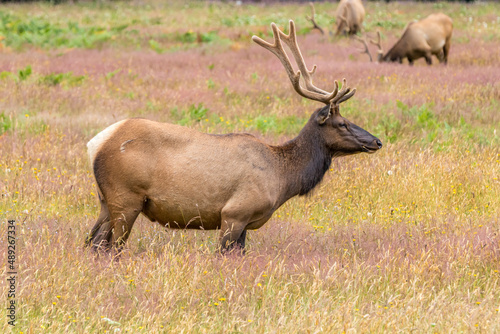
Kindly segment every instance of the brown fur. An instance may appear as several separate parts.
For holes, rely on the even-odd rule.
[[[246,230],[260,228],[281,205],[293,196],[307,194],[320,182],[330,165],[332,157],[365,152],[374,152],[381,147],[380,141],[362,129],[344,119],[337,111],[330,111],[330,105],[316,111],[296,138],[280,146],[269,145],[248,134],[213,135],[201,133],[185,127],[141,119],[130,119],[123,122],[99,148],[92,163],[101,198],[101,213],[87,240],[87,245],[108,249],[113,246],[119,248],[127,239],[137,216],[141,213],[150,219],[171,228],[221,230],[221,246],[223,250],[236,243],[240,246],[244,246]]]
[[[285,34],[272,24],[274,43],[269,43],[256,36],[251,37],[255,42],[276,55],[283,65],[297,93],[309,99],[325,103],[326,106],[314,112],[308,122],[296,138],[280,146],[269,145],[248,134],[213,135],[200,133],[191,129],[175,125],[139,119],[121,121],[110,126],[97,135],[88,143],[89,153],[98,187],[101,204],[101,213],[86,242],[94,248],[119,249],[127,239],[137,216],[141,213],[151,220],[172,228],[213,230],[221,229],[220,250],[224,251],[236,245],[243,248],[245,244],[246,230],[257,229],[267,222],[274,212],[291,197],[307,194],[320,182],[328,169],[333,157],[364,152],[371,153],[381,148],[382,143],[366,131],[344,119],[339,112],[339,104],[351,98],[357,90],[347,87],[345,78],[340,91],[337,81],[333,92],[326,92],[313,85],[312,77],[316,67],[309,71],[297,45],[294,22],[290,20],[289,35]],[[282,43],[288,44],[300,70],[295,73]],[[302,74],[305,88],[299,83]]]
[[[447,63],[451,43],[451,39],[453,28],[452,20],[445,14],[439,13],[437,14],[432,14],[425,18],[417,22],[411,22],[406,28],[402,36],[388,52],[383,56],[380,50],[378,58],[379,62],[385,62],[396,61],[401,63],[404,58],[407,58],[410,64],[413,64],[414,60],[424,57],[428,65],[432,64],[431,55],[437,56],[440,62]]]
[[[365,10],[361,0],[341,0],[337,8],[336,15],[337,28],[336,35],[343,34],[354,35],[361,31],[363,22],[365,15]]]

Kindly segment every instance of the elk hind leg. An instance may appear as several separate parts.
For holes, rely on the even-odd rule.
[[[445,65],[447,64],[449,51],[450,49],[450,42],[451,41],[447,40],[443,48],[443,61]]]
[[[99,195],[101,207],[100,214],[96,222],[91,231],[87,237],[85,241],[85,247],[91,246],[93,250],[101,249],[105,250],[109,249],[109,244],[111,236],[110,221],[110,217],[108,208],[106,203],[103,198]]]
[[[139,198],[134,197],[125,201],[122,200],[118,203],[108,206],[110,211],[110,225],[111,229],[110,246],[118,253],[120,252],[123,246],[129,237],[134,223],[143,208],[143,201]]]
[[[427,52],[424,56],[424,57],[426,61],[427,65],[432,65],[432,56],[431,58],[432,54],[429,52]]]

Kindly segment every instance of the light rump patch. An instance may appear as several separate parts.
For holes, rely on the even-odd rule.
[[[122,120],[111,125],[99,133],[94,137],[87,143],[88,153],[91,164],[93,165],[95,158],[99,150],[102,146],[117,130],[126,120]]]

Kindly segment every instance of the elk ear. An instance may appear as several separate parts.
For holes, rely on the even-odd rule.
[[[332,111],[332,106],[330,105],[326,105],[328,106],[323,107],[318,113],[316,118],[318,123],[319,124],[321,125],[325,123],[328,118],[329,118]]]

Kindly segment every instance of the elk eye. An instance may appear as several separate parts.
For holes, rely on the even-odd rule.
[[[339,123],[339,127],[346,127],[346,124],[344,123]]]

